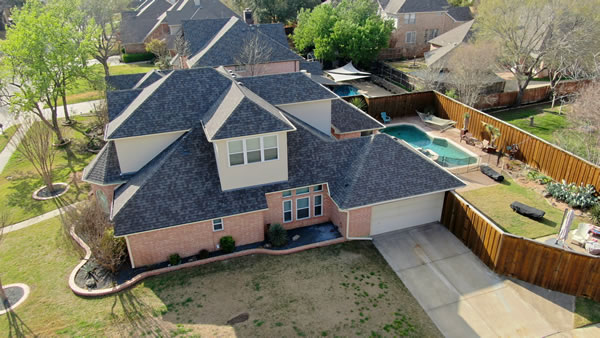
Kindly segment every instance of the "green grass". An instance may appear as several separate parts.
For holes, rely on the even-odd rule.
[[[586,298],[581,297],[577,297],[576,300],[575,306],[574,327],[576,328],[586,326],[591,324],[600,323],[600,303]]]
[[[397,69],[403,72],[410,72],[421,69],[427,69],[427,66],[424,60],[425,59],[418,59],[416,60],[407,60],[395,62],[387,62],[388,65]]]
[[[77,116],[72,118],[79,123],[72,126],[63,128],[65,137],[73,139],[71,145],[58,150],[54,164],[54,182],[65,182],[70,183],[69,191],[59,199],[44,201],[34,201],[30,195],[38,188],[44,185],[33,167],[19,152],[15,152],[0,175],[0,203],[7,209],[10,216],[9,223],[13,224],[51,211],[65,204],[70,204],[86,198],[90,186],[80,181],[76,183],[73,179],[75,173],[80,172],[90,162],[94,155],[80,148],[82,144],[86,144],[88,139],[85,133],[85,125],[94,118]]]
[[[10,139],[14,134],[17,131],[18,125],[16,125],[8,128],[4,129],[4,131],[0,136],[0,152],[2,152],[7,145]]]
[[[58,218],[7,234],[0,248],[0,269],[3,283],[25,283],[31,287],[31,295],[15,311],[27,336],[175,336],[294,336],[300,333],[312,337],[327,331],[342,336],[354,336],[356,332],[370,333],[375,332],[380,336],[398,336],[403,335],[436,337],[441,335],[424,311],[370,242],[352,242],[281,256],[253,255],[205,265],[146,279],[133,288],[115,295],[98,298],[86,298],[75,296],[67,286],[67,279],[71,271],[79,261],[79,256],[65,236]],[[233,327],[225,324],[227,320],[243,312],[249,313],[249,320]],[[0,316],[0,332],[11,332],[5,316]],[[255,291],[254,285],[258,281],[262,286],[260,291]]]
[[[563,215],[563,211],[550,205],[542,196],[534,191],[519,185],[509,178],[506,178],[502,183],[494,186],[473,190],[461,193],[463,197],[499,225],[504,230],[510,233],[532,239],[558,233]],[[514,200],[547,212],[546,213],[543,220],[539,222],[520,215],[513,211],[509,206]],[[577,217],[573,224],[577,224],[582,220]]]
[[[550,104],[540,105],[495,113],[494,116],[539,137],[549,142],[555,143],[554,134],[555,131],[568,127],[566,115],[569,109],[568,107],[563,107],[561,116],[558,114],[560,107],[556,105],[553,109]],[[533,127],[529,125],[529,119],[532,115],[534,118],[534,125]]]

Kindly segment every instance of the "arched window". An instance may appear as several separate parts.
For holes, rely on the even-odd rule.
[[[102,210],[108,214],[110,210],[109,209],[108,200],[105,194],[102,190],[97,190],[96,193],[96,198],[102,209]]]

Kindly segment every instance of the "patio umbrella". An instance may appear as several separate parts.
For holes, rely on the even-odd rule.
[[[558,236],[556,240],[556,244],[560,241],[564,242],[563,243],[567,240],[571,225],[574,218],[574,211],[571,209],[565,209],[565,213],[563,217],[563,221],[561,225],[561,229]]]

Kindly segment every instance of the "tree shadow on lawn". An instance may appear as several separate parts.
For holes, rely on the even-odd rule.
[[[34,200],[32,197],[33,192],[44,184],[40,182],[41,181],[30,176],[14,180],[10,187],[14,191],[6,195],[7,201],[7,205],[13,207],[18,207],[25,210],[29,213],[35,213],[39,215],[43,212],[43,206],[42,202]]]
[[[125,322],[128,328],[128,334],[135,336],[147,336],[162,337],[169,334],[169,329],[159,320],[161,312],[158,312],[139,298],[130,290],[125,290],[127,291],[120,292],[114,296],[114,302],[111,308],[111,316],[116,319],[119,319],[119,315],[114,312],[118,304],[122,309]]]
[[[36,336],[34,333],[27,325],[18,315],[14,310],[10,310],[2,316],[6,316],[8,321],[8,325],[9,331],[7,337],[19,337]]]

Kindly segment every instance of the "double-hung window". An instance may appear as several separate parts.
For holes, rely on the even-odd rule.
[[[223,223],[222,219],[215,219],[212,221],[213,227],[213,231],[222,231],[224,229],[223,224]]]
[[[296,214],[297,212],[296,218],[297,220],[306,219],[310,217],[310,199],[309,197],[306,197],[302,198],[296,199]]]
[[[267,161],[278,160],[278,140],[277,135],[269,135],[271,136],[266,136],[250,138],[239,140],[229,141],[228,144],[229,166],[234,166]]]
[[[296,195],[298,195],[305,194],[310,192],[309,187],[304,187],[306,188],[302,188],[296,189]]]
[[[313,188],[314,193],[315,192],[318,192],[323,191],[323,186],[321,185],[315,185]]]
[[[287,200],[283,201],[283,222],[286,223],[290,222],[293,220],[292,207],[292,200]]]
[[[414,31],[408,31],[410,32],[406,32],[406,38],[405,42],[408,44],[415,44],[416,42],[416,32]]]
[[[323,214],[322,199],[322,195],[315,195],[314,198],[314,212],[313,216],[315,217],[324,215]]]
[[[407,24],[415,24],[416,22],[416,13],[407,13],[405,14],[404,15],[404,23]]]

